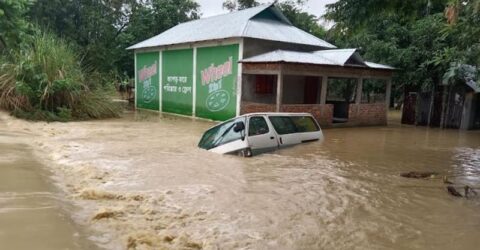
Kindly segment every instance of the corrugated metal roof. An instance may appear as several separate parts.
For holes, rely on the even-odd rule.
[[[335,62],[314,53],[316,52],[303,52],[293,51],[278,50],[255,56],[243,60],[240,62],[252,63],[277,62],[300,63],[312,64],[333,65],[339,65]]]
[[[333,50],[324,50],[313,52],[316,53],[314,54],[327,59],[331,61],[335,62],[335,65],[344,66],[348,63],[354,64],[365,65],[364,61],[363,60],[359,54],[357,53],[357,49],[337,49]],[[348,62],[351,58],[353,62]]]
[[[316,46],[327,48],[335,48],[335,46],[316,37],[293,26],[283,14],[272,4],[270,5],[264,5],[244,10],[222,15],[201,19],[180,24],[156,36],[136,44],[126,49],[135,49],[164,46],[178,44],[232,38],[239,38],[244,37],[261,39]],[[263,15],[267,10],[272,17],[268,18]]]
[[[365,61],[365,63],[368,67],[373,68],[380,69],[384,69],[395,70],[395,68],[390,66],[376,63]]]
[[[263,63],[282,62],[291,63],[314,64],[319,65],[342,66],[349,66],[364,67],[378,69],[387,69],[392,70],[395,68],[388,66],[364,61],[358,53],[356,49],[333,49],[331,50],[325,50],[310,52],[287,51],[283,50],[277,50],[248,58],[241,61],[243,63]]]

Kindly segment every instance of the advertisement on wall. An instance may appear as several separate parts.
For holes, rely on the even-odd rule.
[[[197,48],[197,59],[196,70],[197,74],[196,85],[196,116],[219,121],[227,120],[236,116],[236,94],[238,70],[238,65],[239,45],[222,46],[202,48]]]
[[[159,110],[159,67],[158,69],[159,53],[157,52],[153,52],[151,53],[138,53],[136,56],[136,72],[137,76],[136,83],[136,89],[137,107],[139,108],[155,110]]]
[[[193,49],[187,49],[183,50],[162,51],[162,69],[162,111],[165,112],[187,115],[192,115],[193,95]]]

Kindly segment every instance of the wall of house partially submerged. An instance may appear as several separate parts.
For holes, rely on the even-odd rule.
[[[307,65],[287,64],[282,64],[283,76],[283,91],[281,103],[277,108],[277,78],[273,86],[273,91],[267,94],[256,93],[256,77],[266,74],[273,76],[279,74],[279,65],[272,63],[261,63],[257,64],[243,64],[243,89],[241,105],[241,114],[256,112],[273,112],[277,110],[281,112],[300,112],[311,113],[323,127],[338,126],[374,126],[387,124],[387,116],[386,93],[379,94],[371,90],[373,86],[368,86],[366,81],[362,81],[365,85],[361,92],[357,89],[358,79],[356,79],[351,91],[352,97],[346,101],[343,95],[337,99],[328,99],[329,93],[334,90],[327,86],[331,81],[323,80],[330,75],[343,75],[355,77],[357,69],[347,69]],[[367,71],[364,76],[373,76],[378,75],[384,79],[389,76],[382,72],[378,73]],[[322,104],[321,99],[324,94],[326,102]],[[386,92],[385,88],[380,88],[379,92]],[[340,108],[343,112],[335,112]],[[357,102],[359,95],[361,97]]]
[[[241,56],[239,43],[217,45],[219,43],[190,46],[154,49],[147,51],[137,51],[135,55],[136,87],[135,104],[137,108],[197,117],[215,120],[227,120],[237,115],[237,91],[239,75],[238,61]]]
[[[380,126],[387,125],[386,105],[381,103],[374,103],[370,104],[350,104],[348,120],[344,123],[339,124],[339,126]],[[282,104],[280,110],[282,112],[290,112],[309,113],[313,115],[322,127],[331,127],[334,125],[333,120],[333,114],[334,104]],[[241,114],[261,112],[276,112],[276,104],[270,104],[250,102],[242,102]]]

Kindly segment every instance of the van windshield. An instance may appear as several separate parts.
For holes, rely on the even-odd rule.
[[[200,148],[208,150],[222,145],[227,143],[241,139],[245,132],[246,131],[241,131],[235,132],[234,129],[235,124],[240,121],[245,122],[245,118],[243,116],[242,118],[238,118],[224,123],[212,128],[206,132],[204,134],[198,145]]]
[[[297,133],[314,132],[319,131],[319,127],[312,117],[308,116],[270,116],[269,119],[277,132],[279,135]]]

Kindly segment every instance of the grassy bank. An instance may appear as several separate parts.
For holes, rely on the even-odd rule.
[[[31,120],[64,121],[93,119],[117,117],[122,109],[118,104],[112,102],[110,96],[114,89],[112,85],[93,69],[87,69],[81,66],[80,55],[75,53],[75,48],[63,40],[48,33],[38,32],[23,49],[7,51],[0,58],[0,108],[8,111],[18,117]]]

